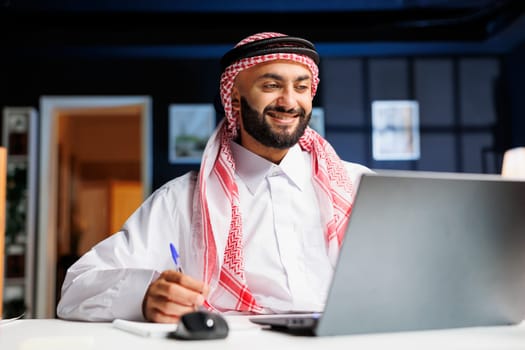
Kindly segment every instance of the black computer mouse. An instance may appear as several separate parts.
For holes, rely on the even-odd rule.
[[[228,325],[224,317],[217,313],[206,311],[195,311],[184,315],[181,317],[179,322],[175,331],[169,333],[168,337],[177,339],[188,340],[222,339],[227,337],[229,330]]]

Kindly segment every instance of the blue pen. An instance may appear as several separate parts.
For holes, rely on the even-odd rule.
[[[179,259],[179,255],[173,243],[170,243],[170,250],[172,259],[175,265],[177,271],[183,273],[182,267],[180,266]]]
[[[175,268],[181,273],[185,273],[182,270],[182,268],[179,263],[179,254],[173,243],[170,243],[170,246],[171,258],[175,264]],[[195,310],[207,311],[206,310],[206,308],[204,306],[200,305],[199,306],[195,306]]]
[[[180,264],[179,257],[179,255],[173,243],[170,243],[170,250],[172,259],[176,267],[176,270],[181,273],[183,273],[183,270]],[[195,309],[205,311],[206,309],[205,307],[201,305],[202,306],[195,306]]]

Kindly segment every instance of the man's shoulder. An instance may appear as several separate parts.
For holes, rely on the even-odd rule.
[[[189,171],[189,172],[174,178],[163,184],[157,191],[179,191],[180,189],[184,189],[193,188],[197,180],[198,171]]]
[[[365,173],[371,173],[375,172],[366,166],[358,163],[343,160],[343,163],[348,172],[352,174],[360,174],[358,175]]]
[[[359,185],[361,178],[362,175],[366,173],[374,173],[374,171],[367,167],[361,164],[353,162],[345,161],[343,159],[343,163],[351,180],[355,187]]]

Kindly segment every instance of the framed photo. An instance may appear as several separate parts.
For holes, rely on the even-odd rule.
[[[372,101],[372,130],[373,158],[376,160],[415,160],[420,158],[419,115],[419,107],[417,101],[407,100],[384,100],[384,101]]]
[[[213,131],[216,124],[215,110],[213,104],[173,104],[169,106],[169,153],[168,151],[170,163],[199,163],[206,144]]]

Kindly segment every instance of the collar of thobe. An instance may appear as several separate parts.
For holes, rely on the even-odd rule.
[[[311,175],[308,169],[304,155],[299,145],[295,145],[291,147],[279,165],[273,163],[248,150],[232,140],[231,144],[232,154],[236,165],[236,173],[246,185],[252,195],[256,193],[258,188],[263,182],[267,176],[272,174],[277,170],[281,171],[299,190],[303,190],[307,180]]]

